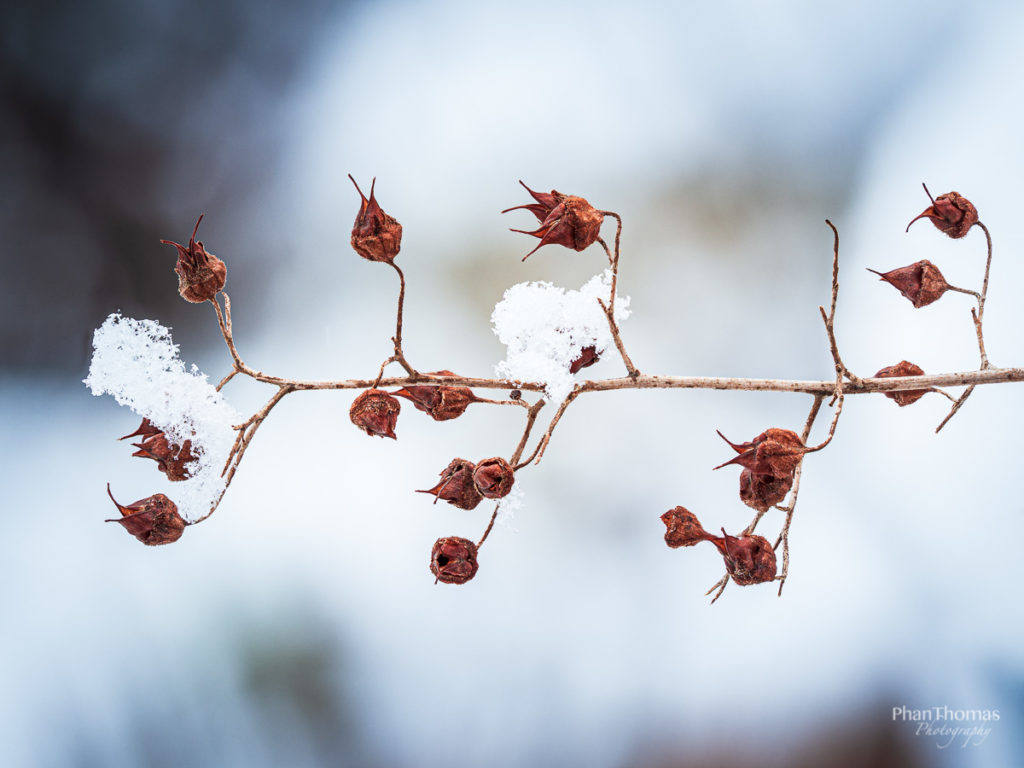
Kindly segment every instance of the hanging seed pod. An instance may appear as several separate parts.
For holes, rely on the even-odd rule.
[[[477,506],[483,498],[474,481],[474,474],[476,467],[475,463],[456,457],[440,474],[440,482],[431,489],[416,491],[422,493],[429,493],[435,495],[435,501],[443,500],[454,506],[462,509],[471,510]]]
[[[550,193],[539,193],[532,190],[521,181],[520,183],[534,199],[536,203],[505,209],[502,213],[523,209],[528,210],[535,215],[540,224],[537,230],[531,231],[512,229],[511,231],[530,235],[540,239],[538,245],[523,258],[524,261],[541,247],[548,244],[557,244],[578,251],[582,251],[597,241],[604,215],[583,198],[562,194],[554,190]]]
[[[661,520],[666,525],[665,542],[669,547],[674,548],[694,546],[698,542],[714,538],[704,530],[697,516],[682,506],[678,506],[661,515]]]
[[[167,496],[159,493],[125,506],[119,504],[113,497],[108,483],[107,488],[108,494],[123,517],[105,520],[108,522],[118,522],[132,535],[146,545],[156,546],[175,542],[180,538],[186,526],[184,519],[178,514],[177,507]]]
[[[727,571],[734,582],[742,586],[766,582],[774,579],[777,572],[776,558],[774,550],[768,541],[760,535],[749,535],[737,537],[728,535],[723,528],[723,538],[715,537],[711,539],[724,558]]]
[[[453,536],[438,539],[433,546],[431,556],[430,569],[435,578],[435,583],[439,581],[444,583],[455,584],[462,584],[472,579],[476,574],[478,569],[477,554],[477,545],[468,539]]]
[[[350,409],[350,420],[355,425],[371,436],[389,437],[393,439],[397,438],[394,430],[401,407],[399,401],[383,390],[368,389],[355,398]]]
[[[198,303],[213,299],[216,294],[223,289],[226,281],[226,266],[223,261],[207,251],[201,241],[197,242],[194,237],[204,216],[200,214],[187,247],[168,240],[160,240],[161,243],[174,246],[178,252],[178,258],[175,267],[179,280],[179,294],[189,302]]]
[[[934,264],[927,260],[922,260],[911,265],[883,273],[869,268],[868,270],[880,276],[880,279],[887,282],[893,286],[917,308],[921,308],[937,301],[950,287],[941,272]]]
[[[895,365],[886,367],[875,373],[874,378],[882,378],[924,375],[924,371],[916,365],[905,360]],[[893,400],[901,407],[909,405],[917,401],[930,390],[923,389],[921,390],[908,390],[882,393],[887,397]]]
[[[922,218],[928,218],[940,230],[952,238],[962,238],[979,220],[976,208],[970,201],[954,191],[932,198],[926,186],[922,185],[933,203],[907,225],[907,232],[913,223]]]

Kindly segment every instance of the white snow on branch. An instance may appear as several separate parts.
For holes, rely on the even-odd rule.
[[[519,382],[541,382],[546,385],[545,396],[549,401],[559,402],[571,392],[576,376],[585,375],[583,371],[575,375],[569,372],[570,364],[578,358],[584,348],[594,346],[600,354],[614,344],[606,317],[598,302],[599,298],[608,303],[612,274],[609,269],[591,279],[580,290],[566,290],[547,282],[520,283],[509,288],[495,308],[491,318],[495,334],[507,348],[506,358],[495,367],[497,376]],[[629,316],[629,298],[618,296],[615,303],[615,319],[619,324]]]
[[[525,505],[524,498],[524,492],[519,478],[517,478],[509,493],[498,501],[498,508],[497,523],[514,532],[518,532],[513,525],[513,520],[516,514],[523,509]]]
[[[189,372],[178,356],[178,346],[173,343],[169,329],[152,320],[137,320],[114,313],[95,331],[93,341],[94,351],[88,376],[84,382],[95,396],[108,394],[164,431],[172,444],[182,445],[187,439],[192,441],[191,450],[198,458],[187,466],[191,478],[173,484],[168,495],[178,505],[180,514],[189,521],[205,514],[222,492],[225,483],[220,474],[236,436],[231,426],[243,420],[195,366]]]

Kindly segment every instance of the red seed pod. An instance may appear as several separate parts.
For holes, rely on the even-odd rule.
[[[886,367],[880,370],[875,374],[875,378],[882,378],[924,375],[924,371],[916,365],[905,360],[895,365]],[[885,396],[893,400],[901,407],[914,403],[930,391],[928,389],[885,392]]]
[[[704,530],[696,515],[680,505],[662,514],[661,519],[666,526],[665,540],[667,545],[672,548],[687,547],[692,546],[701,541],[708,540],[714,538]]]
[[[132,456],[152,459],[156,461],[159,469],[172,481],[183,481],[191,476],[187,466],[197,458],[191,451],[191,440],[186,440],[182,446],[169,443],[165,433],[152,425],[148,419],[144,418],[140,426],[134,433],[124,436],[120,440],[142,435],[143,441],[131,444],[138,449]]]
[[[484,497],[494,499],[501,498],[508,495],[514,483],[514,471],[510,464],[504,459],[499,457],[494,457],[479,462],[473,474],[473,479],[477,489]]]
[[[592,366],[600,359],[600,355],[597,351],[595,346],[588,346],[582,348],[579,356],[571,362],[569,370],[571,374],[576,374],[580,370]]]
[[[394,430],[400,410],[400,402],[385,391],[374,389],[368,389],[355,398],[350,409],[351,422],[371,436],[375,435],[397,439]]]
[[[717,432],[739,455],[714,469],[737,463],[744,468],[740,477],[740,495],[745,504],[759,510],[768,508],[782,502],[792,485],[796,469],[806,450],[798,435],[790,430],[770,428],[749,442],[737,444],[730,442],[721,432]]]
[[[164,494],[156,494],[126,506],[120,505],[113,497],[108,483],[107,489],[108,494],[121,513],[122,517],[105,521],[119,523],[132,535],[146,545],[153,546],[175,542],[180,538],[186,526],[185,522],[178,513],[176,505]]]
[[[550,243],[558,244],[580,252],[597,241],[604,215],[592,206],[584,198],[565,195],[553,190],[550,194],[534,192],[520,180],[520,183],[536,201],[537,203],[513,207],[502,211],[503,214],[513,210],[525,209],[533,213],[540,223],[539,229],[532,231],[514,229],[510,230],[540,238],[540,243],[529,253],[523,257],[523,261],[541,247]]]
[[[766,509],[779,504],[784,501],[794,482],[794,475],[782,475],[778,476],[755,474],[749,469],[742,469],[740,476],[740,499],[747,505],[757,510]]]
[[[391,394],[410,400],[417,409],[429,414],[436,421],[450,420],[462,415],[471,403],[479,401],[469,388],[441,385],[436,386],[424,385],[417,385],[399,389]],[[452,371],[436,371],[431,375],[456,376]]]
[[[448,536],[434,542],[434,546],[430,553],[430,572],[434,574],[434,585],[441,581],[445,584],[464,584],[474,577],[478,564],[476,560],[476,545],[467,539],[456,536]]]
[[[895,287],[917,308],[926,306],[938,300],[950,287],[939,269],[931,261],[923,260],[910,265],[883,273],[869,268],[868,271],[875,273],[883,280]]]
[[[402,234],[402,227],[395,218],[385,213],[376,200],[374,192],[375,178],[371,185],[371,193],[369,199],[365,197],[353,177],[349,175],[361,198],[360,209],[355,220],[351,235],[351,245],[360,256],[371,261],[391,263],[400,251]]]
[[[439,500],[443,500],[461,509],[472,510],[479,504],[483,497],[474,482],[474,472],[477,466],[472,462],[456,457],[440,474],[441,481],[432,489],[416,491],[423,493],[429,493],[435,495],[435,503]]]
[[[907,231],[913,223],[922,218],[929,218],[938,229],[952,238],[961,238],[965,236],[972,226],[979,221],[977,210],[970,201],[954,191],[932,198],[926,186],[922,185],[933,203],[907,225]]]
[[[187,247],[168,240],[160,240],[161,243],[174,246],[178,252],[178,258],[175,267],[179,280],[179,294],[190,303],[201,303],[211,299],[224,287],[226,280],[226,266],[223,261],[207,251],[201,241],[197,242],[195,236],[204,215],[200,215]]]
[[[438,539],[433,546],[431,555],[430,570],[436,578],[434,583],[441,582],[452,584],[462,584],[473,578],[478,571],[477,552],[477,545],[468,539],[453,536]]]
[[[773,580],[777,572],[776,556],[773,548],[765,538],[759,535],[749,535],[737,537],[728,535],[723,528],[723,537],[711,537],[710,539],[723,555],[727,571],[737,585],[749,585]]]

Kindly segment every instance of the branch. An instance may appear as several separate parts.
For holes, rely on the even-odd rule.
[[[519,470],[530,463],[529,459],[523,464],[518,463],[521,458],[538,414],[545,404],[545,400],[541,399],[528,408],[527,419],[523,434],[509,462],[515,472]],[[477,545],[478,550],[486,540],[494,526],[501,502],[499,501],[495,506],[487,527]]]
[[[989,229],[979,220],[976,224],[982,230],[986,237],[987,253],[981,294],[975,292],[957,288],[953,289],[966,293],[971,293],[977,298],[978,306],[976,310],[972,308],[971,314],[979,349],[980,361],[980,370],[990,369],[990,363],[988,358],[983,335],[983,317],[989,281],[992,258],[992,241]],[[960,409],[975,389],[975,385],[971,385],[955,401],[948,414],[936,428],[935,432],[938,433]]]

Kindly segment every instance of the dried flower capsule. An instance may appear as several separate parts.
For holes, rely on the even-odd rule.
[[[757,474],[746,468],[741,471],[740,478],[740,497],[744,504],[758,510],[770,508],[783,502],[792,487],[794,480],[794,475],[790,474],[777,476]]]
[[[180,538],[187,524],[178,513],[176,505],[166,496],[159,493],[125,506],[120,505],[113,497],[108,483],[107,488],[108,494],[121,513],[122,517],[105,521],[119,523],[131,534],[144,544],[153,546],[171,543]]]
[[[938,300],[950,287],[939,269],[931,261],[923,260],[910,265],[883,273],[869,268],[868,271],[875,273],[883,280],[895,287],[917,308],[926,306]]]
[[[400,402],[385,391],[374,389],[368,389],[355,398],[350,409],[350,420],[358,427],[371,436],[375,435],[397,439],[394,430],[400,410]]]
[[[138,429],[133,433],[119,439],[122,440],[137,436],[144,437],[140,442],[131,444],[138,449],[132,456],[152,459],[156,461],[159,469],[172,481],[182,481],[191,477],[187,465],[198,458],[191,452],[191,440],[186,440],[182,446],[169,443],[165,433],[153,425],[148,419],[144,418]]]
[[[175,267],[179,280],[179,294],[189,302],[199,303],[211,300],[224,287],[226,280],[226,267],[223,261],[207,251],[201,241],[197,242],[195,236],[204,215],[200,215],[191,237],[187,248],[173,241],[161,240],[161,243],[174,246],[178,252],[178,258]]]
[[[351,234],[351,245],[360,256],[371,261],[392,263],[401,249],[402,227],[395,218],[385,213],[376,201],[374,192],[375,178],[371,185],[371,193],[369,199],[364,196],[353,177],[349,175],[361,198],[361,203]]]
[[[680,505],[662,514],[661,519],[666,526],[665,541],[669,547],[675,548],[692,546],[701,541],[715,538],[704,530],[696,515]]]
[[[925,373],[919,366],[904,360],[896,365],[883,368],[875,374],[875,378],[882,378],[912,376],[921,376]],[[887,397],[893,400],[901,407],[914,403],[930,390],[923,389],[921,390],[908,390],[882,393]]]
[[[925,185],[924,190],[933,203],[907,225],[907,231],[913,223],[922,218],[929,218],[938,229],[952,238],[962,238],[979,219],[975,206],[968,200],[955,191],[941,195],[937,198],[933,198]]]
[[[436,421],[450,420],[462,415],[471,403],[479,401],[469,388],[443,385],[434,386],[428,385],[416,385],[393,391],[393,395],[403,397],[411,401],[417,409],[429,414]],[[456,376],[452,371],[436,371],[431,375]]]
[[[453,536],[438,539],[433,546],[431,556],[430,569],[437,581],[452,584],[462,584],[473,578],[478,570],[477,553],[477,545],[467,539]]]
[[[477,489],[483,497],[494,499],[504,497],[509,493],[514,483],[514,471],[510,464],[504,459],[499,457],[493,457],[478,463],[473,474],[473,479]]]
[[[435,503],[440,499],[462,509],[471,510],[475,508],[483,498],[474,481],[474,472],[477,466],[472,462],[456,457],[440,474],[441,481],[432,489],[416,491],[423,493],[429,493],[435,495]]]
[[[776,558],[774,550],[768,541],[760,535],[749,535],[737,537],[728,535],[723,528],[723,537],[710,537],[724,558],[726,568],[733,581],[739,585],[749,585],[773,580],[777,572]]]
[[[513,207],[502,211],[503,214],[513,210],[525,209],[533,213],[540,223],[539,229],[532,231],[514,229],[510,230],[540,238],[540,243],[529,253],[523,257],[523,261],[541,247],[550,243],[558,244],[580,252],[597,241],[604,215],[592,206],[584,198],[562,194],[554,190],[550,193],[539,193],[532,190],[520,180],[520,184],[530,193],[537,203]]]
[[[749,442],[737,444],[730,442],[721,432],[717,433],[740,455],[714,468],[735,464],[744,467],[740,477],[740,496],[744,503],[756,509],[766,509],[782,502],[792,485],[796,469],[806,450],[798,435],[789,430],[770,428]]]
[[[582,348],[579,356],[570,363],[570,374],[576,374],[580,370],[594,365],[601,358],[595,346],[588,346]]]

